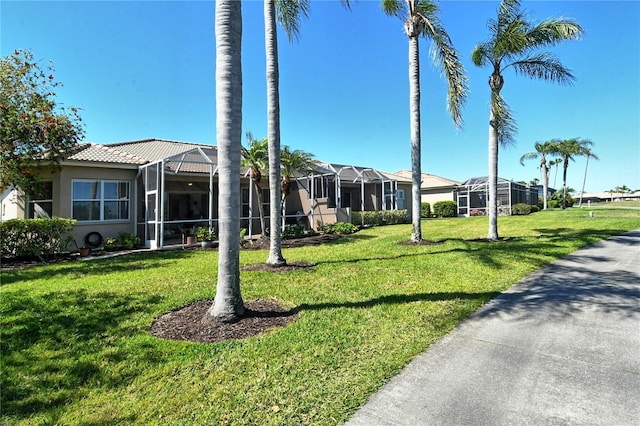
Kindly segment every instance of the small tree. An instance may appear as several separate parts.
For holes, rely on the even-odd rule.
[[[31,52],[23,50],[15,50],[13,54],[0,59],[0,137],[0,142],[2,150],[0,164],[0,191],[12,186],[19,188],[28,196],[42,191],[42,182],[38,174],[34,170],[42,167],[58,165],[60,161],[85,136],[78,108],[73,106],[66,109],[55,100],[56,89],[63,84],[55,80],[53,64],[50,64],[44,69],[35,61]]]
[[[263,176],[262,171],[268,169],[268,141],[266,137],[261,140],[254,139],[252,132],[246,132],[249,148],[241,147],[241,165],[249,168],[251,180],[255,189],[256,196],[257,196],[262,239],[266,239],[267,235],[265,223],[265,217],[263,203],[262,189],[260,186]]]

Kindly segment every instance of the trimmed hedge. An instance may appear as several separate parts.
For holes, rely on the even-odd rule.
[[[443,218],[444,217],[457,217],[457,203],[453,201],[439,201],[433,204],[433,214],[437,217]]]
[[[512,206],[512,215],[527,215],[531,213],[532,208],[533,207],[525,203],[518,203]]]
[[[365,211],[351,211],[351,223],[357,226],[377,226],[399,224],[408,223],[408,213],[406,209],[402,210],[387,210]]]
[[[431,217],[431,212],[430,203],[426,202],[421,202],[421,218],[427,218]]]
[[[43,260],[68,251],[68,247],[75,241],[72,234],[76,221],[72,219],[57,218],[49,219],[39,218],[37,219],[13,219],[0,222],[0,254],[6,258],[38,258]]]

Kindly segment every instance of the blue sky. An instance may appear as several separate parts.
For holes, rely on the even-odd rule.
[[[213,2],[87,1],[1,1],[0,6],[0,52],[3,57],[17,49],[29,49],[44,64],[54,61],[57,79],[65,83],[57,95],[62,104],[80,106],[86,127],[86,141],[106,143],[153,138],[215,144],[215,51]],[[301,39],[291,44],[282,33],[279,38],[282,144],[313,153],[319,160],[373,167],[389,171],[410,168],[408,92],[408,44],[400,19],[388,17],[380,10],[379,1],[355,1],[349,13],[336,1],[312,1],[310,18],[303,20]],[[592,140],[600,161],[590,160],[586,191],[604,191],[622,184],[640,190],[640,1],[526,1],[522,3],[533,19],[562,16],[576,19],[586,31],[581,42],[569,42],[552,49],[578,78],[573,86],[561,86],[527,79],[507,70],[502,94],[515,112],[519,129],[516,145],[501,150],[498,173],[503,178],[528,181],[539,176],[535,160],[520,166],[519,156],[533,150],[534,142],[557,138],[583,137]],[[421,67],[423,171],[459,180],[487,175],[489,69],[475,67],[469,59],[473,47],[487,38],[487,20],[495,16],[498,1],[445,1],[440,2],[442,20],[462,58],[469,77],[470,95],[464,110],[464,127],[458,131],[446,111],[446,83],[430,60],[428,40],[421,40]],[[266,137],[266,111],[263,4],[260,0],[243,2],[243,128],[258,137]],[[569,166],[568,185],[580,191],[586,160],[578,159]],[[561,187],[561,169],[555,186]]]

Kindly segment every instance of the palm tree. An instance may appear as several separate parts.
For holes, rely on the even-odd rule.
[[[594,158],[595,160],[599,160],[599,158],[592,152],[590,148],[585,148],[585,154],[587,158],[585,167],[585,171],[583,181],[582,188],[579,201],[579,207],[581,207],[583,198],[586,181],[589,161],[590,158]]]
[[[497,214],[498,146],[515,143],[516,124],[510,109],[500,94],[504,84],[503,71],[512,66],[515,72],[529,77],[562,84],[570,84],[574,79],[572,73],[550,52],[537,52],[540,48],[552,46],[566,40],[578,39],[582,33],[582,28],[572,20],[561,18],[544,20],[538,23],[531,23],[521,9],[519,0],[503,0],[497,12],[497,19],[489,21],[489,40],[477,45],[472,52],[472,61],[477,66],[492,66],[492,72],[488,81],[491,91],[489,130],[489,221],[488,240],[498,240]]]
[[[285,207],[286,199],[290,193],[291,189],[291,178],[297,175],[308,175],[312,173],[315,165],[313,158],[313,154],[300,150],[291,151],[290,147],[285,145],[281,152],[281,173],[282,175],[280,191],[282,195],[280,202],[281,211],[283,211]]]
[[[265,38],[268,117],[268,142],[270,202],[270,246],[269,255],[266,263],[275,266],[283,265],[287,263],[282,254],[281,245],[282,234],[280,205],[282,197],[280,185],[281,177],[280,167],[281,163],[280,156],[281,151],[280,132],[279,79],[277,32],[276,21],[283,26],[290,42],[300,35],[300,21],[303,16],[307,17],[310,9],[309,0],[264,0]],[[349,9],[349,0],[340,0]]]
[[[447,101],[447,106],[456,126],[460,128],[462,121],[462,115],[461,111],[468,92],[466,75],[452,42],[441,23],[438,16],[438,6],[430,0],[382,0],[383,11],[389,16],[399,17],[404,23],[404,28],[409,40],[409,66],[411,143],[412,185],[412,226],[411,241],[418,242],[422,240],[421,221],[421,140],[419,42],[419,36],[429,39],[433,42],[434,61],[442,69],[449,86]]]
[[[260,140],[256,140],[250,132],[246,133],[249,145],[249,148],[241,147],[241,154],[242,156],[241,165],[250,169],[250,177],[254,187],[258,203],[262,239],[266,239],[267,235],[265,225],[262,190],[260,184],[262,180],[262,171],[267,169],[268,165],[268,142],[267,138]]]
[[[550,169],[546,156],[553,152],[550,140],[543,143],[536,142],[534,146],[536,151],[525,154],[520,158],[521,165],[524,165],[524,160],[540,158],[540,166],[539,166],[543,184],[543,210],[547,210],[547,198],[549,178],[549,173]]]
[[[594,143],[589,140],[577,138],[571,138],[573,139],[562,140],[554,139],[554,153],[562,158],[563,168],[563,197],[562,208],[566,209],[566,202],[567,188],[566,183],[567,171],[569,163],[569,160],[575,161],[574,157],[579,156],[585,156],[587,151],[586,150]]]
[[[244,313],[244,305],[240,290],[239,266],[240,202],[239,190],[240,186],[240,158],[242,131],[242,79],[241,56],[242,25],[241,2],[234,0],[216,0],[215,9],[216,67],[216,122],[218,149],[219,187],[219,249],[218,274],[215,299],[205,316],[207,320],[219,322],[232,322],[238,320]]]
[[[549,168],[555,166],[554,179],[554,191],[557,185],[557,174],[559,166],[562,162],[562,159],[560,158],[555,158],[557,159],[549,160]]]

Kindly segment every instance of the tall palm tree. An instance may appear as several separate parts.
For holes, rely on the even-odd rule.
[[[260,185],[262,180],[262,171],[267,169],[268,165],[268,140],[265,138],[258,140],[254,138],[251,132],[246,132],[249,148],[241,147],[241,157],[242,155],[241,165],[250,169],[250,177],[257,197],[262,239],[267,239],[267,234],[265,224],[265,217],[264,213],[262,189]]]
[[[301,176],[312,174],[315,164],[313,160],[313,154],[300,150],[295,150],[291,151],[290,147],[285,145],[281,152],[281,171],[282,175],[281,184],[281,191],[282,197],[280,201],[281,212],[285,207],[286,199],[291,191],[291,187],[292,177],[303,175]]]
[[[434,60],[437,66],[441,67],[448,84],[447,108],[456,126],[460,127],[462,123],[462,108],[468,92],[466,74],[450,38],[439,20],[437,4],[430,0],[382,0],[383,11],[389,16],[399,17],[404,23],[404,28],[409,40],[409,62],[411,149],[412,179],[412,226],[411,241],[418,242],[422,240],[421,219],[421,137],[419,39],[421,36],[431,40],[433,44]]]
[[[265,37],[268,120],[269,183],[270,191],[270,247],[267,264],[277,266],[286,264],[281,248],[282,231],[281,224],[281,211],[279,207],[282,199],[280,184],[281,178],[280,163],[281,142],[280,133],[279,77],[277,34],[276,20],[284,28],[290,42],[300,35],[300,22],[302,18],[308,16],[310,5],[309,0],[264,0]],[[349,9],[349,0],[340,1]]]
[[[575,161],[575,156],[583,156],[587,155],[587,149],[594,144],[592,141],[585,139],[574,138],[563,140],[555,139],[554,142],[554,153],[562,159],[563,169],[563,192],[562,209],[566,209],[566,205],[567,185],[566,187],[567,170],[569,165],[569,161]]]
[[[209,320],[219,322],[232,322],[238,320],[244,313],[244,305],[240,289],[239,267],[240,199],[240,159],[242,131],[242,79],[241,56],[242,25],[241,2],[234,0],[215,0],[216,74],[216,122],[218,149],[219,187],[219,249],[218,272],[215,300],[204,317]]]
[[[579,207],[581,207],[586,183],[587,173],[589,161],[590,158],[594,158],[595,160],[599,160],[599,158],[594,154],[590,148],[585,148],[584,153],[585,151],[585,156],[587,157],[586,161],[585,170],[582,187],[579,200]]]
[[[551,52],[539,52],[540,48],[553,46],[565,40],[579,39],[583,29],[575,22],[566,18],[546,19],[538,23],[530,22],[525,12],[520,9],[520,0],[502,0],[497,13],[497,19],[489,21],[488,26],[490,34],[488,41],[478,44],[472,52],[472,61],[477,66],[492,66],[492,72],[488,81],[491,91],[490,107],[488,160],[489,166],[489,221],[488,240],[498,240],[497,213],[498,146],[515,143],[516,123],[509,107],[500,94],[504,84],[503,71],[512,66],[516,73],[532,78],[563,84],[570,84],[574,79],[573,75]]]
[[[551,140],[543,143],[536,142],[534,146],[536,151],[525,154],[520,158],[520,163],[524,166],[524,160],[540,158],[540,166],[539,166],[543,184],[543,210],[547,210],[547,198],[549,178],[549,173],[550,169],[546,156],[553,152]]]

